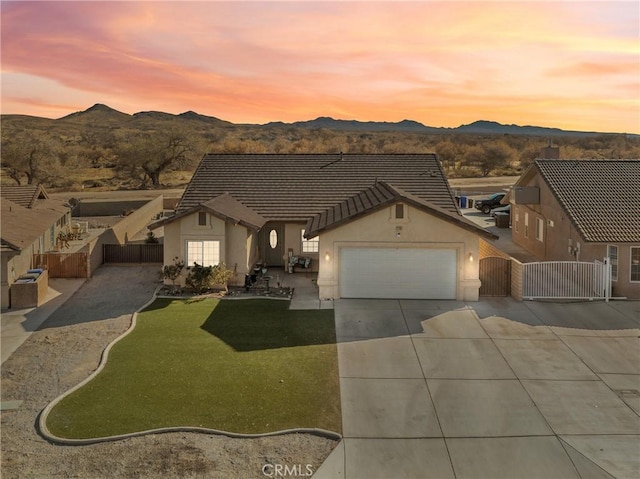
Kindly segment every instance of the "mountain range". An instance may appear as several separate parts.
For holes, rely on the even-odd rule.
[[[427,126],[416,121],[406,119],[399,122],[383,122],[348,120],[335,119],[330,117],[319,117],[313,120],[289,123],[279,122],[272,122],[264,124],[235,124],[215,117],[203,115],[190,110],[176,115],[157,111],[145,111],[136,113],[132,115],[118,111],[104,104],[96,104],[86,110],[73,113],[56,120],[34,117],[30,117],[41,122],[79,122],[111,124],[129,124],[133,126],[137,123],[148,121],[167,121],[176,119],[203,123],[217,127],[228,127],[239,126],[248,127],[326,129],[341,131],[374,132],[388,131],[439,134],[514,135],[545,136],[595,136],[609,133],[566,130],[537,126],[508,124],[503,124],[493,121],[482,120],[452,128]],[[24,115],[2,115],[3,119],[13,117],[29,118]],[[634,134],[629,136],[640,136]]]

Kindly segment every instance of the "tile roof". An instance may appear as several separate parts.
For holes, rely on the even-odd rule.
[[[14,202],[15,203],[26,208],[30,208],[34,206],[35,202],[39,199],[47,199],[48,196],[42,185],[33,185],[17,186],[10,185],[4,186],[0,189],[0,197]]]
[[[411,205],[419,209],[465,229],[492,239],[497,239],[495,235],[458,214],[439,207],[433,204],[392,185],[385,182],[379,181],[372,186],[323,211],[309,219],[305,228],[305,237],[310,238],[315,237],[323,231],[329,230],[356,219],[389,206],[400,201]]]
[[[154,229],[161,226],[198,211],[206,211],[224,220],[228,220],[242,225],[255,230],[259,229],[266,223],[266,219],[251,209],[245,206],[230,195],[225,193],[199,205],[183,210],[176,214],[153,223],[149,228]]]
[[[640,159],[632,160],[536,160],[534,164],[575,226],[587,242],[640,242]]]
[[[311,216],[321,212],[369,187],[377,181],[386,181],[420,198],[455,214],[459,213],[452,193],[435,154],[392,154],[386,155],[342,154],[209,154],[203,158],[177,207],[178,213],[203,203],[224,193],[228,193],[243,204],[268,220],[289,221],[306,221]]]
[[[43,234],[63,216],[68,212],[69,208],[60,201],[51,199],[39,200],[35,208],[26,208],[4,197],[1,202],[1,210],[0,225],[1,229],[2,251],[7,252],[8,248],[17,251],[29,246]]]

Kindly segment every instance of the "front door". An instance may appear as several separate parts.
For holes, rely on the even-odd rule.
[[[263,254],[263,258],[267,265],[268,266],[283,266],[284,238],[283,232],[284,230],[282,224],[272,223],[268,223],[261,229],[261,250]]]

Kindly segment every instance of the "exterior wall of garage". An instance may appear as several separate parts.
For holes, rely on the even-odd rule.
[[[401,219],[394,219],[395,204],[330,230],[320,232],[319,270],[317,282],[321,299],[340,298],[340,254],[342,248],[418,248],[455,249],[457,257],[457,300],[477,301],[480,284],[478,271],[479,241],[478,235],[435,217],[423,211],[405,204],[405,217]],[[379,273],[384,276],[384,270]]]

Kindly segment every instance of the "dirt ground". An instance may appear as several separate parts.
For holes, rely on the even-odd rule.
[[[158,283],[157,266],[103,266],[80,290],[48,319],[1,367],[1,393],[3,401],[16,400],[24,401],[18,409],[1,412],[1,475],[3,479],[48,478],[263,478],[262,469],[265,464],[302,465],[303,472],[308,463],[315,472],[336,445],[336,441],[305,434],[294,434],[260,439],[234,439],[221,436],[191,433],[172,433],[151,435],[119,441],[86,446],[62,446],[51,444],[40,436],[37,430],[38,417],[43,408],[56,397],[88,376],[97,367],[103,348],[129,327],[131,314],[148,300]]]

